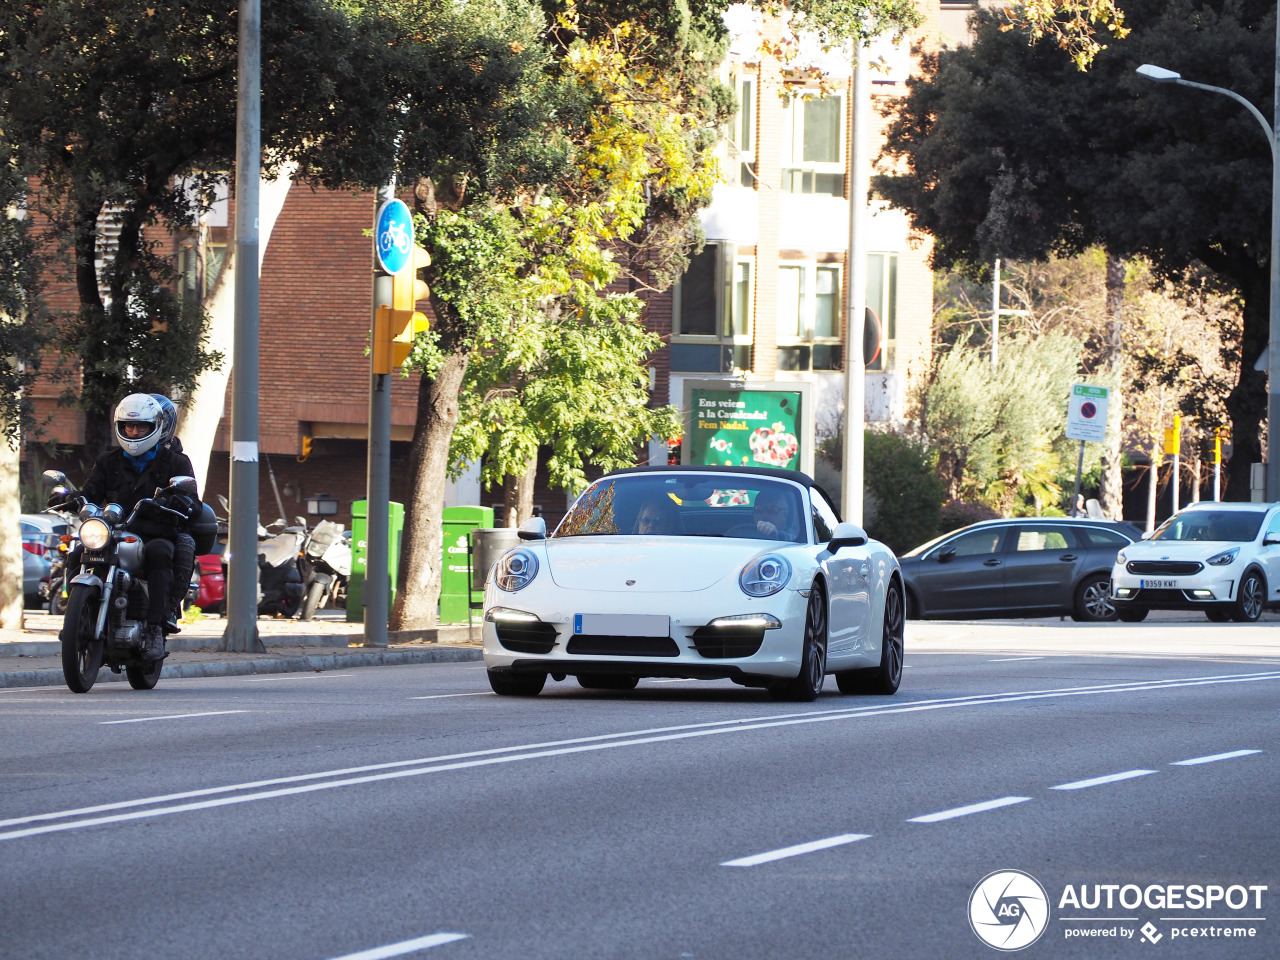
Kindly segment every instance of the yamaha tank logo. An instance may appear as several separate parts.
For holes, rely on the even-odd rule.
[[[987,875],[976,885],[969,898],[969,920],[974,933],[987,945],[1002,951],[1017,951],[1029,946],[1038,940],[1045,931],[1048,921],[1048,897],[1040,883],[1029,874],[1016,870],[1000,870]]]

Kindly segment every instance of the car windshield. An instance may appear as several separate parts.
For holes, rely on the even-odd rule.
[[[706,474],[682,472],[621,475],[603,478],[592,485],[576,501],[552,535],[556,538],[599,535],[708,537],[725,537],[808,542],[801,489],[787,483],[747,474]]]
[[[1184,512],[1171,517],[1152,534],[1150,540],[1175,541],[1203,541],[1250,542],[1257,536],[1264,514],[1260,511],[1204,509]]]

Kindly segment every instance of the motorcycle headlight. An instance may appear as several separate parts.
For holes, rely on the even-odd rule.
[[[532,552],[526,549],[518,548],[507,553],[498,561],[495,572],[495,583],[498,588],[506,592],[516,592],[524,588],[536,577],[538,570],[538,560]]]
[[[791,566],[785,558],[775,555],[766,555],[750,562],[742,571],[739,578],[740,587],[747,595],[758,598],[771,596],[782,590],[787,584],[791,575]]]
[[[1226,566],[1232,564],[1237,557],[1240,551],[1240,547],[1235,547],[1219,553],[1211,557],[1206,561],[1208,565],[1219,566]]]
[[[95,518],[84,521],[80,528],[79,534],[81,541],[86,548],[92,550],[100,550],[105,548],[110,540],[110,528],[104,521]]]

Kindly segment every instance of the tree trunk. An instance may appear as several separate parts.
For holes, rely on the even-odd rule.
[[[537,468],[537,459],[536,454],[528,464],[524,473],[520,475],[508,475],[504,480],[504,527],[515,528],[532,516],[534,488]]]
[[[419,385],[417,413],[411,454],[412,470],[410,496],[406,508],[396,597],[388,628],[394,631],[425,628],[435,625],[438,619],[442,541],[441,521],[449,460],[449,447],[459,414],[458,400],[470,355],[470,338],[464,343],[454,343],[451,350],[444,342],[445,360],[433,378],[423,377]]]
[[[24,596],[23,591],[23,549],[21,537],[16,535],[20,525],[19,452],[17,445],[0,438],[0,528],[12,532],[9,536],[0,537],[0,629],[21,629],[23,625]]]
[[[1105,341],[1104,370],[1112,388],[1109,407],[1116,419],[1117,429],[1108,429],[1101,461],[1099,502],[1104,516],[1112,520],[1122,519],[1123,507],[1122,445],[1123,433],[1123,402],[1118,388],[1122,382],[1123,358],[1123,301],[1125,289],[1125,262],[1108,254],[1106,265],[1106,304],[1107,326]]]
[[[206,305],[209,349],[223,353],[224,358],[221,367],[207,369],[199,375],[195,389],[180,406],[178,433],[185,453],[191,458],[200,491],[205,489],[212,444],[224,411],[227,385],[232,371],[235,320],[234,305],[236,239],[231,235],[227,244],[224,264]],[[274,180],[261,180],[259,188],[259,267],[260,271],[274,225],[288,196],[296,163],[286,166]]]

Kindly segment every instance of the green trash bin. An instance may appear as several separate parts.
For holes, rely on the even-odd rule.
[[[347,622],[364,622],[363,585],[367,569],[368,543],[368,509],[367,500],[359,500],[352,503],[352,550],[351,569],[347,594],[346,618]],[[389,607],[394,600],[404,516],[404,504],[389,501],[388,552],[388,564],[390,587]]]
[[[456,506],[444,508],[442,519],[443,543],[443,557],[441,561],[441,588],[439,614],[439,623],[468,623],[471,612],[469,590],[471,535],[472,528],[492,526],[494,514],[493,508],[480,506]],[[476,583],[476,600],[482,593],[482,584]]]

